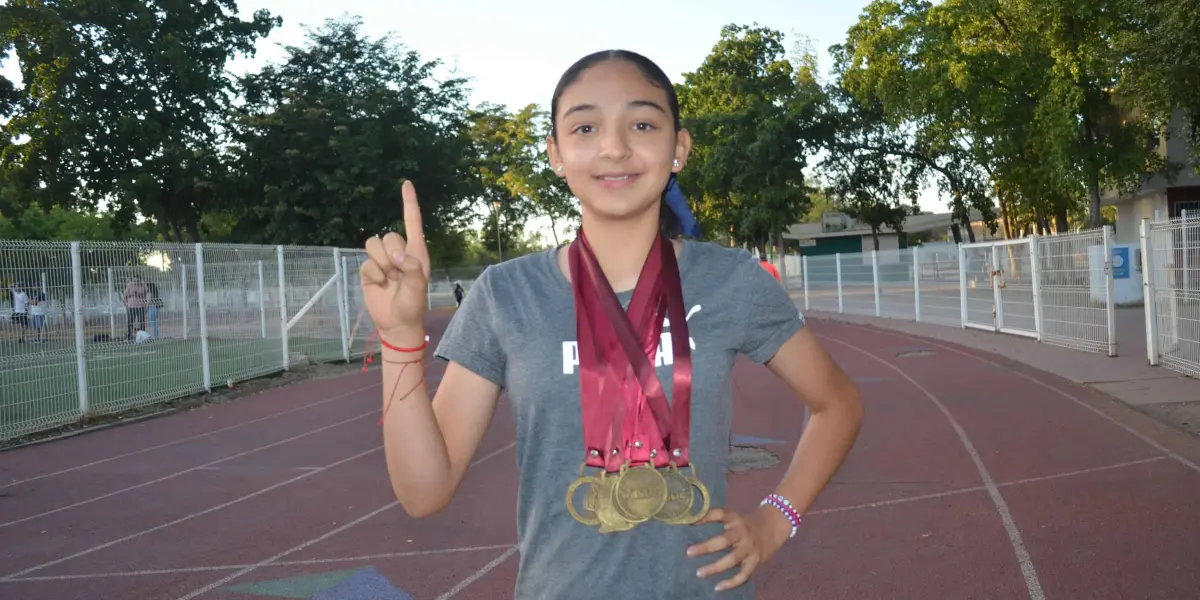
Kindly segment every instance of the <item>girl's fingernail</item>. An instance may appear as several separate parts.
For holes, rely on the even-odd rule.
[[[404,259],[404,254],[398,251],[392,253],[392,258],[396,264],[401,264]]]

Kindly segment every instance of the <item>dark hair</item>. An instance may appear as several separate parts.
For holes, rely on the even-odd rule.
[[[675,131],[682,130],[679,103],[675,89],[666,73],[652,61],[641,54],[620,49],[595,52],[580,59],[568,68],[561,77],[553,93],[551,104],[551,136],[557,141],[557,114],[561,95],[584,71],[597,64],[610,61],[625,61],[631,63],[638,69],[651,85],[663,89],[666,93]],[[660,231],[668,237],[677,237],[681,230],[681,224],[678,217],[668,206],[666,202],[660,200]],[[676,179],[673,173],[670,178]]]

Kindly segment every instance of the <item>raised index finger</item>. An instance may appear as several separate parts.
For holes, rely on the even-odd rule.
[[[423,234],[423,227],[419,205],[415,188],[410,180],[406,180],[402,185],[403,211],[403,217],[405,228],[405,236],[409,254],[414,251],[423,252],[427,251]]]

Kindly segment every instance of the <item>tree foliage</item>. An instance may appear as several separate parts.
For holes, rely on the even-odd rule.
[[[268,243],[358,246],[369,236],[397,226],[401,220],[400,184],[410,178],[420,191],[425,228],[435,240],[461,224],[462,206],[471,193],[461,157],[468,153],[466,94],[463,80],[434,81],[433,72],[439,62],[427,61],[389,38],[369,39],[362,34],[359,19],[330,20],[309,32],[304,46],[286,48],[286,59],[240,79],[239,87],[245,103],[235,109],[232,127],[234,146],[229,162],[229,190],[221,209],[236,216],[237,224],[231,234],[235,239]]]
[[[763,27],[730,25],[723,28],[720,40],[695,72],[685,74],[677,88],[684,124],[695,140],[688,168],[682,172],[679,181],[696,206],[697,218],[705,229],[735,242],[755,245],[761,252],[769,242],[805,214],[810,203],[804,172],[809,157],[819,149],[824,132],[819,117],[824,93],[808,68],[796,69],[788,58],[782,33]]]
[[[532,103],[515,109],[470,99],[467,80],[441,75],[439,61],[422,57],[392,36],[370,39],[356,17],[326,21],[276,63],[235,78],[225,72],[230,59],[247,54],[282,21],[264,10],[240,18],[235,0],[11,0],[0,7],[0,48],[18,60],[23,85],[0,79],[0,237],[138,239],[359,246],[364,237],[400,226],[399,185],[411,178],[420,189],[428,244],[439,266],[511,257],[543,246],[529,228],[548,219],[557,245],[560,230],[579,223],[579,205],[544,155],[550,121],[544,107]],[[693,154],[679,180],[709,238],[764,250],[794,223],[818,220],[825,208],[847,212],[872,228],[902,230],[922,188],[932,184],[961,225],[978,215],[1010,236],[1102,223],[1101,194],[1137,190],[1150,174],[1176,172],[1157,151],[1159,134],[1186,135],[1200,152],[1200,15],[1193,0],[873,0],[830,53],[835,60],[831,79],[823,84],[808,40],[756,24],[724,26],[709,54],[677,84],[684,124],[694,136]]]
[[[0,50],[16,52],[24,85],[20,90],[9,80],[0,85],[0,110],[6,119],[0,165],[11,183],[24,193],[28,201],[50,206],[94,208],[107,203],[126,224],[139,215],[154,217],[164,237],[199,239],[198,222],[212,197],[214,149],[221,121],[229,104],[231,83],[225,73],[226,63],[234,56],[252,54],[256,40],[267,35],[280,21],[265,11],[256,12],[250,20],[240,20],[234,0],[183,2],[172,0],[11,0],[0,8]]]
[[[914,148],[927,158],[944,157],[958,177],[941,168],[956,213],[989,205],[979,188],[966,187],[971,179],[992,179],[991,195],[1000,200],[1002,213],[1024,213],[1042,224],[1053,216],[1063,231],[1071,208],[1080,201],[1088,204],[1089,226],[1100,225],[1100,190],[1108,188],[1127,190],[1137,186],[1148,173],[1164,167],[1145,141],[1155,126],[1142,119],[1129,118],[1114,94],[1121,58],[1109,50],[1109,41],[1125,26],[1105,4],[1032,0],[948,0],[937,4],[916,0],[877,0],[870,4],[839,49],[843,64],[842,85],[862,102],[878,102],[891,125],[913,130]]]

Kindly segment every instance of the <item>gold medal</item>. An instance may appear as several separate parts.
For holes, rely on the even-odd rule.
[[[690,488],[688,495],[692,502],[691,506],[688,507],[688,511],[695,505],[693,494],[693,490],[700,495],[701,503],[700,510],[694,512],[686,512],[677,519],[670,521],[670,524],[685,525],[690,525],[695,523],[705,516],[710,508],[711,500],[711,496],[707,487],[697,476],[694,464],[692,464],[691,473],[685,477],[681,472],[680,476],[686,480]]]
[[[596,514],[597,500],[597,488],[600,482],[596,477],[582,475],[583,470],[581,467],[581,475],[568,488],[566,496],[567,509],[573,518],[584,525],[591,526],[599,525],[600,521]],[[575,496],[580,488],[585,488],[583,503],[583,510],[577,510]]]
[[[599,533],[607,533],[631,530],[637,524],[628,520],[617,511],[613,502],[613,492],[614,486],[619,476],[613,476],[603,472],[599,478],[599,483],[595,486],[596,492],[596,505],[595,514],[600,523]]]
[[[640,523],[648,520],[660,511],[667,500],[668,486],[662,474],[649,463],[636,467],[623,466],[613,486],[612,501],[617,511],[628,520],[634,523]]]
[[[688,516],[694,502],[694,496],[693,487],[688,478],[682,475],[673,463],[661,472],[667,486],[667,499],[654,518],[667,524],[674,524]]]

